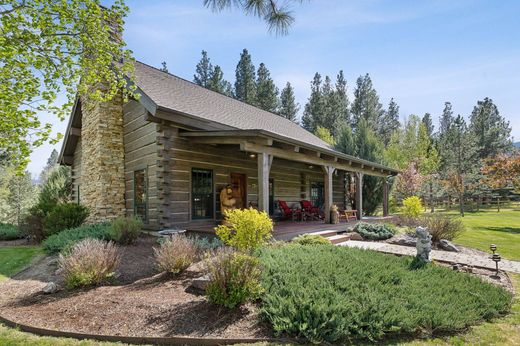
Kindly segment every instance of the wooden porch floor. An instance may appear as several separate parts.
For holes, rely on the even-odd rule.
[[[327,224],[320,220],[321,221],[275,221],[274,226],[273,235],[276,240],[289,240],[301,234],[330,230],[338,232],[345,231],[349,228],[353,228],[359,221],[351,221],[347,223],[343,220],[338,224]],[[193,227],[187,228],[187,232],[194,233],[214,234],[214,225],[205,224],[198,227]],[[367,217],[363,218],[363,222],[378,222],[391,219],[392,215],[387,217]]]

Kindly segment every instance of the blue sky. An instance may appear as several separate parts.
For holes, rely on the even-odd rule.
[[[351,99],[356,77],[369,72],[384,106],[393,97],[399,105],[402,119],[410,114],[422,115],[426,112],[432,113],[436,125],[445,101],[452,101],[454,112],[468,116],[478,100],[488,96],[494,100],[503,116],[512,123],[514,140],[520,140],[520,113],[517,108],[520,97],[520,47],[518,39],[520,34],[520,1],[443,0],[431,1],[368,0],[362,1],[332,0],[312,0],[292,5],[295,22],[287,36],[280,37],[268,33],[265,24],[255,17],[249,17],[236,10],[214,13],[202,6],[202,0],[183,1],[165,0],[126,0],[132,11],[126,21],[125,38],[136,59],[155,66],[166,60],[170,72],[191,80],[202,49],[206,50],[213,64],[223,67],[225,78],[233,83],[235,67],[243,48],[249,49],[256,67],[264,61],[280,89],[288,80],[293,84],[298,102],[303,107],[310,93],[310,82],[315,72],[334,77],[341,68],[346,75]],[[29,169],[33,174],[39,173],[54,146],[59,149],[62,145],[46,145],[34,151]],[[65,122],[56,124],[56,130],[64,132]]]

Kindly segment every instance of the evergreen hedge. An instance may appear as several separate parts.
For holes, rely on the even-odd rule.
[[[282,247],[264,247],[258,253],[263,269],[262,281],[265,291],[262,297],[261,314],[272,326],[277,333],[305,338],[314,343],[328,342],[335,343],[355,339],[377,340],[387,336],[425,334],[429,335],[462,330],[469,326],[505,313],[509,311],[512,295],[504,289],[484,282],[476,277],[432,264],[417,270],[411,269],[412,257],[399,257],[366,250],[342,247],[289,245]]]
[[[85,225],[65,230],[50,236],[42,242],[42,246],[45,252],[50,255],[59,253],[67,250],[82,240],[89,238],[103,240],[111,239],[108,234],[109,223],[99,223],[101,224]]]

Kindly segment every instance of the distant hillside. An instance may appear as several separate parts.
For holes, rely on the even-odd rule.
[[[513,143],[514,146],[518,148],[520,148],[520,142],[515,142],[517,143]]]

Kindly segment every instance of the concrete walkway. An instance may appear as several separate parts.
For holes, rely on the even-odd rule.
[[[484,268],[494,270],[496,267],[495,263],[487,256],[474,254],[474,255],[443,251],[436,250],[432,250],[430,254],[430,258],[436,261],[442,262],[463,264],[475,267]],[[416,256],[416,251],[415,247],[402,246],[378,242],[356,241],[349,240],[336,245],[341,246],[356,247],[358,248],[374,250],[380,252],[398,255]],[[520,262],[502,259],[499,265],[499,269],[502,270],[515,273],[520,273]]]

